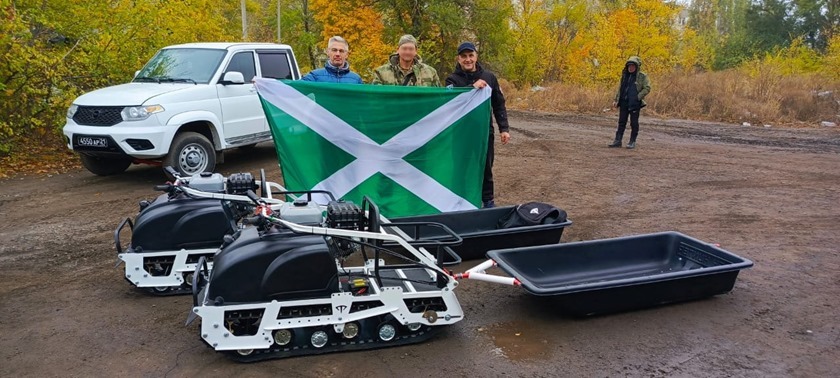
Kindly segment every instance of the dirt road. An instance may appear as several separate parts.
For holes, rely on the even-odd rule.
[[[840,129],[786,129],[644,119],[637,150],[605,148],[612,138],[614,118],[513,113],[513,142],[497,149],[497,204],[511,204],[535,200],[552,203],[565,209],[575,224],[564,233],[563,241],[587,240],[675,229],[755,261],[755,267],[741,273],[732,293],[701,301],[585,319],[572,319],[552,313],[518,288],[468,281],[457,288],[467,318],[428,343],[389,349],[270,361],[248,365],[234,364],[205,346],[197,334],[197,326],[183,327],[192,300],[188,297],[151,297],[130,288],[115,265],[113,230],[122,218],[136,215],[138,200],[153,198],[152,186],[164,181],[158,168],[133,167],[124,175],[102,178],[83,171],[51,176],[21,177],[0,181],[0,376],[230,376],[235,375],[436,377],[441,376],[803,376],[840,376],[840,154]],[[230,153],[220,171],[225,174],[267,168],[270,180],[281,181],[272,146],[263,144],[251,151]],[[465,270],[477,262],[465,262],[458,270]]]

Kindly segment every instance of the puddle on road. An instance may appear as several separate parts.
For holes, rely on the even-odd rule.
[[[478,328],[478,332],[490,338],[496,348],[493,352],[513,361],[529,361],[546,359],[550,357],[550,350],[545,332],[541,332],[535,327],[526,324],[515,322],[506,322]]]

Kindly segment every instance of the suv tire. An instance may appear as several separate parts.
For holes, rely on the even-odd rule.
[[[195,132],[185,132],[178,134],[174,138],[168,154],[163,160],[163,166],[171,166],[183,177],[191,176],[203,172],[211,172],[214,170],[216,161],[215,156],[215,151],[212,144],[207,138],[200,134]]]
[[[95,156],[80,154],[81,163],[87,170],[96,175],[103,176],[108,176],[124,172],[131,164],[132,160],[125,158],[106,158]]]

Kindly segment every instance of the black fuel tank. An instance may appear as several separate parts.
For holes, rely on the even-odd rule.
[[[138,214],[133,227],[131,244],[132,250],[153,251],[174,250],[184,248],[190,249],[219,247],[222,243],[223,237],[234,232],[236,228],[235,221],[229,211],[225,209],[220,200],[214,199],[200,199],[184,197],[169,198],[165,193],[158,197]]]
[[[284,289],[282,284],[278,284],[276,280],[284,280],[283,275],[290,271],[308,272],[314,266],[327,268],[326,275],[334,277],[337,273],[334,260],[330,256],[323,236],[299,234],[286,230],[273,230],[260,235],[255,227],[250,227],[241,231],[239,237],[220,251],[215,257],[208,290],[208,297],[212,300],[221,297],[226,304],[252,302],[264,302],[277,295],[276,291],[290,290],[295,292],[304,291],[308,288],[329,286],[324,281],[323,275],[311,275],[301,283],[293,285],[290,289]],[[292,251],[295,255],[287,258],[282,256]],[[289,279],[298,279],[298,274],[292,274]],[[304,249],[300,253],[296,249]]]
[[[338,272],[335,260],[330,253],[329,248],[324,243],[296,248],[278,256],[267,269],[263,278],[261,287],[265,300],[287,300],[328,297],[333,293],[338,291]]]

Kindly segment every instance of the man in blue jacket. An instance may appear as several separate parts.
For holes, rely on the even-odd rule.
[[[350,51],[348,42],[343,38],[339,36],[334,36],[329,39],[327,48],[325,51],[328,57],[327,61],[324,68],[313,70],[303,77],[302,80],[307,81],[320,82],[361,84],[363,83],[360,76],[350,70],[347,60]]]

